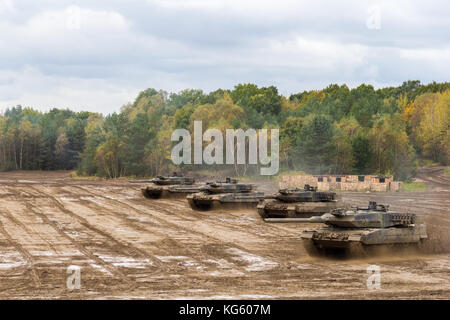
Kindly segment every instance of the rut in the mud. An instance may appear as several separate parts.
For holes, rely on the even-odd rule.
[[[442,246],[428,255],[408,254],[355,260],[313,258],[307,255],[300,240],[302,229],[311,227],[292,224],[275,225],[263,223],[255,209],[202,211],[191,211],[186,201],[166,199],[150,200],[143,197],[140,190],[141,185],[118,180],[108,181],[74,180],[69,178],[67,173],[12,172],[0,174],[0,298],[209,298],[263,299],[269,298],[450,298],[450,286],[448,244],[450,192],[442,189],[416,193],[344,193],[344,201],[365,206],[369,200],[390,204],[395,209],[411,211],[425,216],[430,226],[430,232]],[[371,263],[381,266],[383,281],[381,291],[369,291],[366,286],[367,274],[366,269]],[[66,287],[67,269],[70,265],[81,266],[81,289],[72,291]],[[264,183],[264,189],[274,188],[273,184]],[[434,226],[443,233],[433,231]]]

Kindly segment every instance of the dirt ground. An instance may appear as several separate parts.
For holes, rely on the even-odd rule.
[[[450,299],[450,258],[448,237],[450,233],[450,180],[443,175],[443,168],[420,171],[419,178],[429,185],[429,191],[410,193],[342,193],[344,200],[351,204],[367,205],[368,199],[390,204],[393,209],[408,210],[425,216],[435,245],[435,253],[424,255],[400,255],[384,256],[363,260],[336,260],[321,258],[311,258],[305,253],[299,238],[301,231],[311,225],[263,223],[254,210],[234,212],[193,212],[183,200],[147,200],[140,193],[140,187],[144,185],[120,181],[99,181],[70,179],[68,172],[16,172],[0,173],[0,299],[184,299],[390,299]],[[374,264],[381,267],[381,289],[371,291],[367,287],[367,267]],[[66,286],[68,266],[81,267],[81,288],[70,291]],[[265,184],[260,187],[265,191],[275,189],[275,185]]]

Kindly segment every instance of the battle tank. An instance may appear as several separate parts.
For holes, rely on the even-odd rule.
[[[141,189],[142,193],[145,197],[150,199],[167,198],[185,198],[189,194],[199,192],[201,186],[195,184],[195,179],[191,177],[186,177],[180,176],[175,173],[171,176],[158,176],[155,178],[148,181],[153,184]]]
[[[390,211],[388,205],[379,205],[375,202],[369,202],[369,206],[366,208],[355,207],[350,210],[340,209],[336,209],[321,216],[316,216],[308,218],[290,218],[280,219],[274,218],[264,219],[268,222],[298,222],[323,223],[326,225],[318,228],[306,230],[301,234],[301,238],[306,249],[310,255],[322,255],[330,252],[343,251],[353,256],[367,255],[372,249],[391,248],[403,248],[412,246],[420,246],[427,238],[426,225],[421,221],[422,219],[414,214],[410,213],[402,213],[394,211]]]
[[[257,192],[253,191],[253,185],[249,184],[244,184],[238,183],[238,180],[228,178],[224,181],[208,182],[201,188],[201,192],[188,195],[187,198],[188,202],[192,209],[197,210],[209,210],[215,208],[254,208],[257,204],[264,196],[264,192]]]
[[[316,188],[306,184],[303,189],[296,188],[294,189],[281,189],[275,194],[271,196],[266,196],[257,206],[257,210],[259,214],[263,219],[268,218],[283,218],[308,217],[320,215],[331,211],[344,205],[335,192],[318,192]]]

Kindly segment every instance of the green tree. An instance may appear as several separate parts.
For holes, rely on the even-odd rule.
[[[97,166],[97,162],[95,160],[97,149],[106,139],[102,124],[104,119],[98,114],[91,114],[87,120],[87,125],[85,129],[86,137],[85,147],[81,156],[81,161],[77,171],[81,175],[100,175],[101,173]]]
[[[333,143],[334,130],[332,122],[326,117],[322,115],[316,115],[309,119],[302,129],[300,135],[297,139],[296,144],[295,155],[303,170],[311,173],[318,174],[331,173],[332,169],[332,157],[335,151],[335,147]]]
[[[110,178],[117,178],[123,175],[124,171],[124,164],[122,160],[124,148],[124,143],[115,134],[110,133],[106,135],[105,142],[99,145],[96,152],[95,159],[97,163],[97,168],[99,168],[102,175],[104,175]]]
[[[370,143],[371,143],[368,137],[362,134],[361,134],[354,137],[351,142],[353,157],[355,161],[353,167],[354,165],[354,172],[358,174],[367,174],[372,172],[371,168],[373,153]]]
[[[404,179],[409,179],[413,173],[414,168],[413,164],[414,154],[412,146],[409,143],[409,139],[406,133],[406,126],[402,119],[401,115],[397,113],[393,115],[385,115],[376,117],[374,121],[374,125],[369,133],[369,137],[373,150],[373,166],[377,174],[393,174],[395,178]]]
[[[195,108],[192,104],[188,103],[181,108],[176,111],[175,116],[174,129],[183,128],[185,129],[188,128],[190,122],[190,118],[192,114],[195,110]]]
[[[301,135],[301,131],[303,127],[304,123],[304,119],[299,117],[288,117],[281,127],[280,132],[280,160],[282,164],[284,163],[287,167],[291,169],[295,168],[295,160],[294,148],[297,142],[297,138]]]

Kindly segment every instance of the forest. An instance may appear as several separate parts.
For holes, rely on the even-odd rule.
[[[121,107],[120,112],[106,115],[92,112],[75,112],[62,108],[54,108],[47,112],[41,112],[29,106],[11,106],[0,115],[0,170],[76,170],[78,175],[114,178],[125,176],[153,176],[179,169],[171,162],[170,153],[175,142],[170,141],[172,130],[179,128],[192,129],[194,119],[203,121],[203,129],[216,128],[220,130],[257,128],[280,129],[280,172],[295,170],[313,174],[371,174],[392,175],[397,179],[407,181],[413,177],[418,166],[422,163],[449,165],[450,159],[450,82],[423,84],[418,81],[405,81],[401,86],[376,89],[366,83],[351,89],[344,85],[333,84],[321,90],[303,91],[286,97],[280,94],[275,86],[259,87],[254,84],[238,84],[231,90],[220,89],[207,93],[197,89],[187,89],[177,93],[169,93],[151,88],[141,91],[133,102]],[[204,172],[223,172],[236,176],[255,175],[260,171],[249,165],[183,165],[182,170]]]

